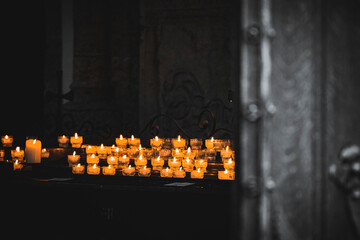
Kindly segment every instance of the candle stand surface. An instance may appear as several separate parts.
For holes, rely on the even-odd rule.
[[[63,239],[114,239],[125,236],[129,239],[215,239],[227,239],[230,235],[231,190],[233,181],[221,181],[217,179],[217,175],[212,173],[211,168],[205,175],[204,179],[190,179],[190,172],[183,178],[161,178],[159,173],[152,172],[150,177],[130,176],[122,176],[118,170],[114,176],[104,175],[72,174],[72,168],[68,166],[67,155],[73,154],[74,148],[49,148],[50,158],[42,160],[41,164],[24,164],[22,171],[14,171],[11,162],[5,161],[0,162],[0,189],[5,197],[1,198],[0,203],[4,207],[3,216],[9,221],[4,228],[10,233],[14,233],[16,229],[21,229],[13,239],[36,237],[52,239],[56,236],[63,236]],[[81,164],[86,164],[86,153],[81,149],[76,149]],[[143,221],[141,229],[134,223]],[[17,221],[21,219],[21,224],[10,224]]]

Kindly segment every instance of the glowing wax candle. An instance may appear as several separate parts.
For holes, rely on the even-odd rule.
[[[160,175],[161,177],[172,178],[173,174],[173,171],[167,167],[166,169],[162,169],[160,172]]]
[[[156,148],[156,149],[160,148],[163,144],[163,139],[159,139],[158,136],[155,136],[155,138],[150,139],[150,144],[152,148]]]
[[[227,146],[225,150],[221,150],[221,158],[223,159],[227,159],[233,157],[233,151],[229,149],[229,146]]]
[[[58,139],[59,147],[68,147],[69,139],[67,136],[63,135],[64,136],[58,136]]]
[[[24,166],[20,163],[19,162],[17,159],[13,164],[13,169],[14,171],[19,170],[21,170],[23,167]]]
[[[194,159],[195,157],[195,152],[190,149],[192,148],[188,147],[187,151],[185,151],[184,157],[188,157],[190,159]]]
[[[234,175],[235,175],[233,171],[229,171],[228,169],[225,169],[225,171],[218,171],[218,179],[223,180],[234,180]]]
[[[144,167],[139,169],[138,175],[144,177],[149,177],[151,174],[151,168],[147,168],[146,164]]]
[[[182,160],[182,165],[185,171],[188,172],[194,171],[193,170],[194,166],[193,159],[190,159],[188,156],[187,158]]]
[[[140,140],[139,138],[135,138],[134,135],[133,136],[132,134],[130,139],[128,139],[128,143],[130,147],[133,147],[138,148],[138,147],[140,144]]]
[[[85,166],[80,164],[79,162],[77,165],[72,166],[72,173],[75,174],[84,174],[85,170]]]
[[[102,171],[103,175],[115,175],[116,171],[116,169],[111,165],[106,166],[102,167]]]
[[[89,155],[96,154],[97,150],[98,149],[94,146],[88,145],[86,149],[86,153]]]
[[[124,155],[123,156],[118,158],[119,166],[121,169],[125,168],[129,165],[130,159],[128,158],[126,154]]]
[[[40,163],[41,161],[41,141],[36,139],[28,139],[27,141],[26,139],[25,154],[25,158],[28,163]]]
[[[224,168],[231,171],[232,170],[234,170],[235,166],[235,162],[231,160],[233,159],[230,158],[229,159],[225,159],[223,162],[224,166]]]
[[[173,170],[180,167],[181,165],[181,161],[174,157],[173,159],[169,159],[168,162],[168,166]]]
[[[3,145],[3,147],[11,147],[13,143],[13,136],[6,135],[1,137],[1,141]]]
[[[96,165],[98,164],[91,164],[93,165],[88,165],[87,168],[87,174],[92,175],[99,175],[100,173],[100,167]]]
[[[198,179],[203,179],[204,177],[204,172],[200,169],[202,168],[198,168],[198,169],[191,172],[191,178]]]
[[[214,147],[214,137],[211,137],[211,139],[206,139],[205,141],[205,145],[207,149],[213,149]]]
[[[186,139],[181,138],[180,134],[179,136],[178,134],[178,138],[172,139],[172,144],[174,148],[178,148],[181,149],[185,148],[186,144]]]
[[[183,152],[177,148],[175,149],[173,149],[172,152],[172,156],[178,158],[183,158],[184,156]]]
[[[90,155],[88,155],[87,158],[87,163],[90,164],[97,164],[99,163],[99,159],[98,156],[97,156],[94,154]]]
[[[122,174],[125,176],[134,176],[135,174],[135,168],[132,168],[130,164],[127,168],[122,169]]]
[[[43,148],[41,152],[41,157],[44,158],[49,158],[50,154],[49,150],[48,152],[46,148]]]
[[[75,132],[74,136],[71,136],[70,141],[72,145],[73,148],[80,148],[82,143],[83,143],[83,138],[82,136],[78,136],[77,132],[76,134]]]
[[[195,168],[200,169],[203,171],[207,171],[206,170],[208,164],[207,160],[202,159],[199,159],[195,160]]]
[[[102,143],[101,145],[97,150],[98,157],[101,159],[106,159],[107,157],[107,150]]]
[[[156,158],[152,158],[151,160],[151,164],[153,168],[154,171],[160,171],[162,168],[164,164],[164,159],[163,159],[159,156]]]
[[[72,155],[68,155],[68,163],[70,167],[75,165],[79,163],[80,159],[80,155],[76,155],[76,151],[74,151]]]
[[[140,157],[135,159],[135,163],[136,169],[139,169],[144,167],[147,163],[147,159],[143,158],[143,155],[142,154],[139,156]]]
[[[186,173],[182,168],[181,166],[179,169],[175,169],[173,173],[173,177],[176,178],[185,178],[186,174]]]
[[[17,146],[15,150],[11,150],[11,155],[14,160],[19,160],[19,162],[23,160],[24,156],[24,150],[21,150],[19,146]]]
[[[125,139],[121,133],[118,139],[117,137],[115,140],[117,146],[121,148],[126,148],[128,143],[128,141],[126,137]]]

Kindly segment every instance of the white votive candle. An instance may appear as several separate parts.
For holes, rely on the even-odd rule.
[[[28,139],[27,141],[26,139],[25,154],[25,158],[28,164],[29,163],[41,163],[41,141],[36,139]]]

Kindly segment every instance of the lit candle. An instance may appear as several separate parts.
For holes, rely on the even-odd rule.
[[[118,158],[119,166],[121,169],[126,168],[129,164],[130,160],[127,156],[126,154],[122,156],[123,157]]]
[[[172,139],[172,144],[174,148],[181,148],[181,149],[185,148],[186,143],[186,139],[181,138],[180,134],[179,136],[178,134],[178,138]]]
[[[225,150],[221,150],[221,155],[222,159],[227,159],[233,157],[233,151],[229,149],[229,146],[227,146]]]
[[[46,150],[48,149],[44,148],[43,148],[41,152],[41,157],[44,158],[49,158],[50,152]]]
[[[68,147],[69,138],[67,136],[63,135],[64,136],[58,136],[58,139],[59,147]]]
[[[159,139],[158,136],[155,136],[155,138],[150,139],[150,144],[152,148],[156,148],[156,149],[160,148],[163,144],[163,139]]]
[[[118,139],[117,137],[115,140],[117,146],[121,148],[126,148],[127,146],[128,140],[126,138],[125,139],[121,133]]]
[[[23,167],[24,166],[20,163],[19,162],[17,159],[13,164],[13,169],[14,171],[19,170],[21,170]]]
[[[75,174],[84,174],[85,170],[85,166],[80,164],[79,162],[77,165],[72,166],[72,173]]]
[[[161,177],[172,178],[173,174],[173,171],[167,167],[166,169],[162,169],[160,172],[160,175]]]
[[[118,163],[118,157],[113,156],[109,156],[108,155],[107,160],[108,165],[116,165],[113,167],[117,167]]]
[[[15,149],[11,150],[11,155],[14,160],[17,160],[22,161],[24,157],[24,150],[21,150],[19,146],[17,146],[15,150],[13,150]]]
[[[208,164],[207,160],[202,159],[199,159],[195,160],[195,168],[200,169],[203,171],[206,171],[206,168]]]
[[[164,164],[164,159],[163,159],[159,156],[156,158],[152,158],[151,160],[151,164],[153,168],[154,171],[160,171],[162,168]]]
[[[190,159],[194,159],[195,157],[195,153],[193,150],[192,152],[190,147],[188,147],[187,151],[185,153],[185,157],[188,157]]]
[[[102,159],[106,159],[107,157],[107,149],[103,146],[105,145],[101,144],[100,148],[97,149],[97,153],[99,158]]]
[[[139,169],[144,167],[147,163],[147,159],[143,158],[143,155],[142,154],[139,156],[140,157],[135,159],[135,163],[136,169]]]
[[[179,158],[183,158],[184,156],[183,152],[177,148],[175,149],[173,149],[172,154],[173,157]]]
[[[108,165],[106,168],[106,166],[102,167],[102,171],[103,175],[115,175],[116,171],[116,170],[112,165]]]
[[[70,167],[75,165],[79,163],[80,159],[80,155],[76,155],[76,151],[74,151],[72,155],[68,155],[68,163]]]
[[[138,175],[144,177],[149,177],[151,174],[151,168],[147,168],[146,164],[144,167],[139,169]]]
[[[171,157],[172,153],[171,149],[163,148],[159,151],[159,156],[163,157],[161,158],[166,158]]]
[[[182,168],[181,166],[180,168],[175,170],[173,174],[173,177],[176,178],[185,178],[186,174],[186,173]]]
[[[234,170],[235,164],[234,160],[233,162],[231,158],[227,159],[225,159],[223,163],[224,164],[224,168],[228,170]]]
[[[94,154],[90,155],[88,155],[87,158],[87,163],[90,164],[97,164],[99,163],[99,159],[98,156],[97,156]]]
[[[87,174],[92,175],[99,175],[100,173],[100,167],[97,166],[97,164],[91,164],[93,165],[88,165],[87,170]]]
[[[182,165],[184,169],[186,172],[190,172],[193,171],[194,166],[193,161],[193,159],[190,159],[188,156],[187,158],[182,160]]]
[[[83,138],[82,136],[78,136],[77,132],[76,134],[75,132],[74,136],[71,136],[70,141],[72,145],[73,148],[80,148],[82,143],[83,143]]]
[[[117,148],[112,148],[112,153],[110,153],[114,156],[119,157],[120,155],[120,151],[119,147],[115,147]]]
[[[225,169],[225,171],[218,171],[218,179],[223,180],[234,180],[234,172],[232,171],[227,170],[229,169]]]
[[[132,168],[130,164],[128,167],[129,168],[126,168],[122,169],[122,174],[125,176],[134,176],[135,174],[135,168]]]
[[[28,139],[27,141],[26,139],[25,154],[25,158],[28,163],[40,163],[41,161],[41,141],[36,139]]]
[[[128,139],[129,146],[132,147],[138,148],[138,147],[140,144],[140,140],[139,138],[135,138],[134,135],[133,136],[132,134],[130,139]]]
[[[95,146],[88,145],[86,149],[86,153],[89,155],[96,154],[97,150]]]
[[[205,139],[205,145],[207,149],[213,149],[214,147],[214,137],[211,137],[211,139]]]
[[[200,169],[202,168],[198,168],[198,169],[191,172],[191,178],[198,179],[203,179],[204,177],[204,172]]]
[[[174,157],[173,159],[169,159],[168,162],[168,166],[173,170],[180,167],[181,165],[181,161]]]
[[[1,141],[3,145],[3,147],[11,147],[13,142],[13,136],[10,136],[6,135],[1,137]]]

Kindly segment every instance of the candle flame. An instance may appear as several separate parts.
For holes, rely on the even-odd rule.
[[[74,151],[73,154],[74,158],[76,154],[76,151]]]
[[[131,169],[131,165],[130,166],[129,164],[128,169]]]
[[[179,171],[182,171],[182,167],[181,168],[180,166]]]
[[[111,148],[115,149],[115,144],[113,144]]]
[[[188,157],[186,159],[187,164],[188,163],[190,162],[190,161]]]
[[[232,163],[232,159],[230,158],[228,161],[228,163]]]
[[[8,139],[10,137],[7,135],[5,135],[5,139]]]
[[[124,135],[120,134],[120,140],[123,140],[123,136]]]
[[[224,174],[227,174],[228,172],[227,168],[226,170],[225,168]]]
[[[211,142],[214,142],[214,137],[211,137]]]
[[[160,161],[160,156],[158,156],[157,161]]]
[[[95,163],[93,166],[94,170],[97,166]]]
[[[16,160],[15,163],[16,166],[18,164],[18,160]]]
[[[115,148],[115,151],[118,152],[119,152],[119,147]]]
[[[36,143],[36,139],[34,139],[33,142],[34,145]]]
[[[229,149],[229,146],[226,146],[226,151],[230,150]]]
[[[95,154],[93,154],[92,153],[91,158],[95,158]]]
[[[74,136],[76,140],[77,138],[78,140],[78,134],[76,132]]]
[[[169,170],[168,166],[166,169],[166,172],[170,171]]]
[[[104,145],[102,144],[101,143],[100,149],[104,149]]]
[[[141,148],[141,143],[139,146],[139,151],[141,151],[142,147]]]
[[[127,158],[126,153],[124,156],[123,154],[123,159],[126,159]]]
[[[46,152],[47,151],[45,147],[44,149],[43,147],[42,152]]]
[[[179,153],[179,149],[176,148],[175,151],[177,153]]]
[[[191,149],[192,148],[188,147],[187,152],[190,153],[191,153]]]
[[[65,139],[65,135],[63,135],[62,138]]]
[[[142,153],[139,158],[139,160],[142,160]]]
[[[198,167],[197,172],[199,172],[200,174],[201,169],[199,168]]]
[[[78,162],[77,167],[81,167],[80,162],[79,164]]]
[[[143,169],[146,170],[147,166],[145,165]]]
[[[155,135],[155,141],[158,141],[159,140],[157,135],[156,137]]]
[[[108,165],[108,169],[111,169],[111,165]]]
[[[18,145],[16,148],[17,153],[18,152],[20,152],[20,147]]]
[[[182,136],[178,135],[178,139],[176,139],[180,142],[181,141],[181,137]]]
[[[88,149],[91,149],[93,147],[90,145],[89,144]]]
[[[133,142],[134,139],[134,135],[131,135],[131,139]]]
[[[112,156],[111,155],[110,160],[114,161],[112,160],[115,160],[114,156]]]
[[[175,156],[173,160],[175,163],[177,160]]]

